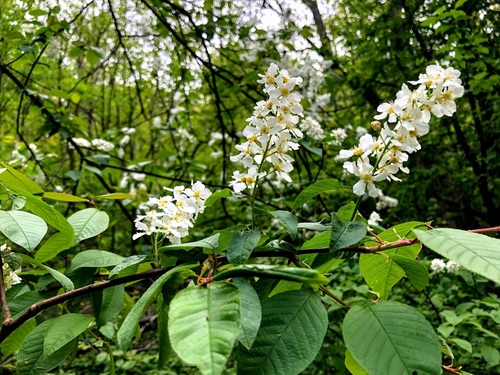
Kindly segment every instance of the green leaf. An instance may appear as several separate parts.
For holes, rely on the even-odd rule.
[[[74,241],[74,234],[73,229],[70,234],[63,232],[59,232],[55,233],[50,237],[45,242],[40,248],[35,255],[35,259],[38,261],[43,262],[47,261],[53,258],[62,251],[66,250],[72,246]]]
[[[41,262],[44,262],[53,258],[59,253],[71,247],[74,241],[74,232],[73,228],[63,215],[62,215],[53,207],[35,196],[26,196],[26,208],[41,218],[47,223],[61,232],[53,234],[42,246],[35,255],[35,259]]]
[[[0,231],[13,242],[29,251],[33,251],[45,235],[48,229],[47,225],[44,220],[37,216],[27,212],[21,211],[0,211]]]
[[[229,245],[230,239],[235,232],[241,232],[248,228],[247,226],[242,224],[232,226],[228,227],[221,230],[214,230],[213,234],[215,234],[219,233],[220,235],[218,239],[218,252],[221,252],[227,249]],[[263,237],[262,235],[261,238]]]
[[[75,213],[68,218],[68,221],[73,228],[75,233],[74,245],[85,239],[93,237],[101,233],[108,228],[109,220],[107,213],[94,208],[88,208],[83,210],[82,210]]]
[[[168,335],[168,315],[169,307],[168,303],[164,302],[162,294],[160,293],[157,298],[157,305],[158,303],[157,314],[158,330],[159,348],[158,369],[162,368],[168,361],[171,355],[172,351],[170,341]]]
[[[6,170],[2,173],[0,173],[0,181],[8,188],[21,193],[35,194],[39,194],[43,193],[43,189],[37,184],[29,178],[8,165],[8,164],[4,162],[0,162],[0,168],[5,168]]]
[[[147,309],[156,298],[164,283],[177,272],[189,270],[197,265],[193,265],[187,264],[179,266],[168,271],[160,277],[144,292],[124,320],[117,334],[117,341],[121,349],[126,350],[131,344],[134,333],[140,319]]]
[[[247,260],[256,246],[259,241],[261,237],[259,228],[251,231],[245,231],[233,233],[230,239],[229,244],[227,251],[227,257],[228,261],[236,265],[244,264]]]
[[[43,195],[44,198],[58,201],[69,202],[88,202],[88,199],[82,198],[71,194],[56,192],[45,192]]]
[[[201,240],[182,244],[176,244],[164,246],[159,248],[160,251],[180,249],[189,250],[196,247],[200,247],[206,249],[215,250],[218,246],[218,239],[220,235],[219,233],[216,234]]]
[[[208,197],[205,202],[205,206],[208,207],[212,206],[214,203],[221,199],[232,195],[232,191],[230,189],[226,188],[215,192]]]
[[[135,194],[127,193],[112,193],[110,194],[101,195],[94,197],[97,199],[120,200],[127,199],[133,199],[135,198]]]
[[[115,266],[123,262],[125,258],[117,254],[112,253],[107,251],[99,250],[87,250],[79,253],[74,257],[71,263],[71,270],[75,270],[79,268],[85,267],[96,268],[104,267]]]
[[[495,348],[488,345],[483,345],[481,348],[481,354],[488,364],[490,366],[495,366],[499,364],[500,362],[500,355],[499,351]]]
[[[332,232],[329,246],[330,252],[334,252],[340,249],[342,249],[355,244],[365,237],[367,231],[367,227],[365,223],[357,221],[354,221],[346,223],[342,222],[335,214],[332,217]]]
[[[238,366],[238,374],[244,374],[289,375],[298,374],[306,368],[313,360],[320,349],[327,329],[328,319],[326,310],[321,302],[319,294],[309,289],[280,293],[266,300],[262,306],[262,322],[255,341],[249,350],[240,345],[237,356]]]
[[[352,375],[369,375],[359,364],[352,356],[352,354],[348,351],[350,350],[346,350],[345,355],[345,362],[344,362],[346,367]]]
[[[357,305],[351,308],[345,317],[342,329],[344,340],[347,348],[357,363],[370,374],[378,375],[395,374],[401,375],[424,374],[441,374],[441,356],[438,338],[429,322],[418,311],[407,305],[392,301],[381,301],[376,304]]]
[[[252,286],[249,280],[242,278],[234,278],[232,283],[240,289],[241,297],[241,327],[238,338],[240,343],[248,349],[253,345],[261,323],[262,315],[261,303],[255,290]]]
[[[298,282],[303,283],[323,285],[329,282],[328,278],[321,274],[316,270],[305,268],[292,267],[272,265],[254,264],[248,264],[246,265],[241,265],[219,272],[213,276],[213,280],[222,280],[235,277],[250,277],[273,278]]]
[[[20,315],[26,311],[32,304],[36,303],[45,299],[45,298],[36,291],[31,291],[24,293],[17,296],[14,299],[8,300],[8,305],[10,309],[13,319],[16,319]]]
[[[311,239],[304,242],[304,243],[301,248],[301,250],[315,249],[325,248],[329,248],[331,237],[332,231],[327,231],[329,232],[323,232],[317,235]]]
[[[326,180],[319,181],[306,188],[299,194],[295,200],[293,207],[294,210],[309,201],[316,196],[324,192],[341,188],[343,188],[341,184],[337,180],[333,179],[328,179]]]
[[[62,273],[50,267],[46,266],[34,259],[24,254],[20,254],[24,262],[31,263],[31,264],[44,269],[48,271],[54,278],[57,281],[62,285],[65,291],[69,291],[74,290],[74,285],[72,281],[66,276]]]
[[[459,347],[463,349],[469,353],[472,353],[472,347],[471,343],[465,340],[457,338],[448,339]]]
[[[116,275],[125,276],[125,275],[121,272],[130,268],[135,268],[134,273],[137,268],[138,264],[142,263],[147,257],[147,255],[134,255],[124,259],[124,260],[113,268],[109,274],[108,278],[111,278]]]
[[[205,287],[195,286],[183,290],[176,295],[170,304],[168,329],[172,347],[180,358],[185,362],[199,367],[202,374],[221,374],[238,336],[240,328],[240,290],[235,286],[226,282],[214,282]]]
[[[105,289],[102,293],[102,300],[99,312],[97,319],[97,325],[100,326],[104,325],[104,324],[117,316],[121,312],[124,302],[124,297],[125,291],[123,285],[119,285],[117,286]]]
[[[295,215],[287,211],[270,211],[269,214],[276,218],[285,228],[286,230],[292,238],[293,239],[295,239],[297,235],[298,225],[298,221]]]
[[[10,334],[0,345],[0,348],[4,356],[8,356],[18,351],[27,335],[36,328],[36,323],[35,318],[31,318],[24,323]]]
[[[398,266],[402,268],[406,275],[418,291],[423,290],[428,284],[429,280],[429,276],[427,268],[417,261],[404,256],[392,253],[394,254],[390,254],[390,258],[395,261]]]
[[[94,319],[83,314],[69,313],[60,316],[54,319],[46,331],[44,339],[43,351],[45,358],[50,356],[78,337],[82,333],[93,323]]]
[[[500,283],[500,240],[492,238],[482,234],[475,233],[453,229],[436,229],[431,231],[413,230],[417,237],[424,245],[442,256],[452,260],[465,268],[477,273],[497,283]]]
[[[379,293],[382,299],[387,298],[389,290],[405,275],[405,271],[389,256],[395,254],[406,257],[411,260],[415,259],[421,248],[421,244],[416,243],[410,246],[404,246],[372,254],[361,254],[359,263],[360,269],[365,280],[373,291]],[[420,222],[409,222],[400,224],[386,230],[378,235],[380,239],[387,243],[393,242],[402,238],[406,238],[410,239],[415,237],[411,230],[424,224]],[[375,242],[368,242],[364,245],[371,246],[379,245]]]
[[[17,355],[17,375],[40,375],[45,374],[52,369],[57,366],[72,352],[77,340],[68,343],[52,355],[46,356],[44,352],[44,341],[45,335],[48,329],[52,324],[55,319],[51,319],[43,322],[26,336]]]

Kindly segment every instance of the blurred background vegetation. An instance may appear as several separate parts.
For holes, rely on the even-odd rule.
[[[150,196],[162,195],[162,188],[201,179],[213,190],[227,187],[234,168],[229,160],[256,102],[265,96],[256,81],[272,62],[303,78],[302,93],[306,114],[320,123],[326,135],[322,142],[308,139],[297,152],[292,185],[265,184],[257,198],[266,205],[287,208],[301,189],[322,178],[336,178],[348,185],[354,183],[342,173],[342,162],[335,158],[340,149],[352,146],[363,129],[368,132],[378,104],[393,99],[403,83],[417,79],[427,66],[437,62],[460,70],[467,94],[458,101],[455,117],[433,120],[429,134],[422,138],[422,151],[411,155],[408,165],[412,172],[399,182],[380,186],[386,195],[399,199],[397,207],[380,211],[385,227],[409,220],[432,221],[433,225],[467,229],[500,225],[500,29],[500,3],[493,0],[285,0],[0,0],[0,159],[33,178],[47,190],[66,192],[95,200],[95,205],[111,215],[110,229],[98,239],[86,242],[87,249],[95,246],[127,256],[145,251],[149,245],[144,239],[132,242],[133,222],[139,206]],[[412,290],[401,289],[398,298],[419,308],[444,337],[453,336],[459,362],[476,374],[492,374],[498,367],[498,300],[491,285],[462,269],[453,275],[432,278],[423,300],[416,299]],[[192,236],[209,235],[212,231],[248,221],[249,207],[227,200],[211,208],[199,220]],[[143,345],[131,354],[116,353],[120,373],[194,373],[173,363],[174,370],[155,371],[154,337],[149,337],[146,325]],[[324,349],[306,372],[312,374],[342,373],[344,350],[338,325],[332,325]],[[82,344],[82,351],[62,373],[106,373],[108,358],[90,345]],[[304,220],[324,217],[353,197],[336,193],[298,212]],[[346,263],[339,269],[337,293],[367,293],[355,264]],[[340,145],[335,145],[332,130],[345,128],[349,137]],[[375,201],[366,198],[359,209],[367,217],[375,208]],[[66,216],[85,205],[55,203]],[[116,192],[128,194],[121,200],[101,200],[96,196]],[[330,306],[331,322],[340,311]],[[9,358],[3,360],[8,369]]]

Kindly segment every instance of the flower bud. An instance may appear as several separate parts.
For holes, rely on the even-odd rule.
[[[377,132],[379,132],[381,129],[381,125],[380,121],[372,121],[371,124],[372,129],[376,131]]]

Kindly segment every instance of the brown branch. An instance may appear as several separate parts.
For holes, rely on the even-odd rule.
[[[174,267],[168,267],[170,268],[157,269],[137,274],[109,280],[99,283],[89,285],[52,297],[32,305],[22,314],[14,320],[6,321],[4,311],[4,320],[0,334],[0,344],[16,329],[28,320],[46,309],[74,298],[80,296],[102,290],[119,285],[134,281],[158,277],[170,270]],[[4,302],[2,299],[2,306],[4,309]],[[2,289],[0,285],[0,293]]]
[[[4,324],[12,322],[12,320],[10,310],[8,305],[5,290],[5,288],[3,270],[3,260],[1,256],[1,251],[0,253],[0,303],[2,304],[3,322],[2,324]]]

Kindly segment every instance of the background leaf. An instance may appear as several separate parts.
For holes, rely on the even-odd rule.
[[[299,290],[280,293],[265,301],[262,307],[262,322],[255,341],[249,350],[240,345],[237,357],[239,375],[247,374],[286,375],[300,374],[313,360],[320,349],[327,329],[328,317],[325,309],[321,302],[319,294],[310,289]]]
[[[347,348],[357,363],[370,374],[376,375],[399,374],[403,375],[422,374],[441,374],[441,356],[438,338],[429,322],[418,311],[407,305],[392,301],[381,301],[375,304],[370,303],[362,306],[358,305],[351,308],[345,317],[342,329],[344,340]]]
[[[269,211],[269,214],[276,218],[285,228],[288,233],[292,238],[293,239],[295,239],[297,235],[298,225],[298,221],[296,216],[291,213],[287,211]]]
[[[309,201],[316,196],[324,192],[337,189],[342,188],[342,185],[337,180],[333,179],[328,179],[319,181],[309,186],[303,190],[299,194],[295,200],[293,207],[294,210]]]
[[[47,225],[44,220],[37,216],[27,212],[21,211],[0,211],[0,231],[13,242],[29,251],[33,251],[45,235],[48,229]]]
[[[226,282],[214,282],[205,287],[195,286],[185,289],[178,293],[171,302],[169,312],[169,320],[168,329],[172,347],[180,358],[187,363],[198,366],[202,374],[221,374],[238,336],[240,328],[240,290],[235,286]]]
[[[443,229],[429,231],[413,230],[419,240],[426,246],[437,253],[459,264],[464,267],[485,277],[497,283],[500,283],[500,240],[492,238],[482,234],[475,233],[453,229]]]
[[[67,202],[88,202],[88,199],[79,197],[71,194],[56,192],[44,192],[43,197],[47,199],[50,199],[58,201]]]

